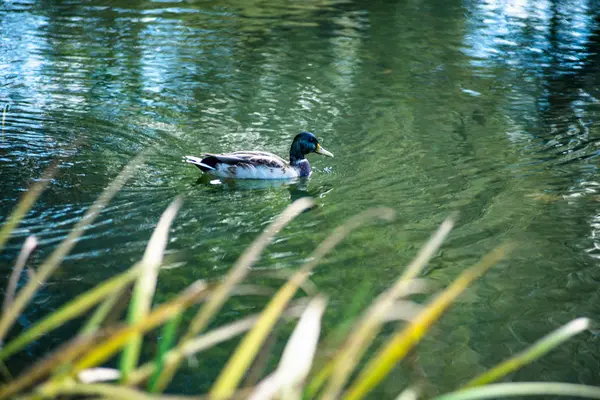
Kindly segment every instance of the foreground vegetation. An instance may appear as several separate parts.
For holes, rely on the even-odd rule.
[[[15,323],[36,293],[57,269],[83,233],[142,162],[142,155],[129,164],[89,209],[62,243],[35,269],[25,267],[29,255],[35,246],[35,238],[27,239],[16,261],[6,289],[0,323],[0,368],[5,383],[0,388],[0,399],[87,398],[136,399],[175,398],[163,394],[184,360],[222,342],[245,335],[210,389],[209,397],[214,399],[237,398],[263,399],[280,398],[364,399],[416,345],[463,291],[512,249],[511,243],[498,247],[456,278],[446,289],[434,295],[423,305],[410,301],[412,295],[425,292],[426,283],[419,278],[421,271],[440,247],[455,223],[451,216],[443,223],[391,287],[376,297],[351,326],[339,329],[345,336],[334,349],[332,357],[322,364],[313,362],[322,347],[320,341],[321,319],[328,300],[321,294],[297,295],[310,274],[328,252],[360,225],[372,220],[393,218],[393,211],[385,208],[370,209],[354,217],[338,228],[315,249],[308,262],[299,268],[271,298],[261,313],[209,330],[208,326],[231,296],[254,290],[242,283],[264,249],[289,222],[312,205],[311,199],[301,198],[284,210],[242,254],[225,277],[217,283],[194,282],[167,302],[153,306],[152,302],[171,223],[181,205],[181,199],[175,199],[161,217],[140,261],[127,270],[80,295],[23,331],[13,333]],[[458,391],[438,396],[436,400],[460,400],[532,395],[565,395],[600,399],[600,388],[573,384],[540,382],[491,384],[540,357],[569,338],[587,329],[590,321],[580,317],[554,331],[518,354],[465,383],[457,382]],[[275,370],[255,384],[242,386],[242,381],[278,322],[285,316],[299,318]],[[80,330],[53,352],[16,376],[11,375],[10,359],[26,349],[29,344],[71,320],[90,314]],[[55,173],[52,166],[29,190],[0,229],[0,251]],[[145,333],[159,329],[161,338],[154,359],[143,365],[139,359]],[[132,293],[126,317],[117,324],[107,322],[109,314],[130,289]],[[376,350],[367,352],[385,324],[399,319],[405,320],[391,334],[379,339],[384,343]],[[416,399],[424,396],[415,385],[399,394],[398,399]],[[200,304],[189,324],[182,324],[182,313]],[[119,359],[119,369],[102,367],[115,356]],[[19,279],[27,280],[17,292]],[[10,331],[13,338],[5,342]]]

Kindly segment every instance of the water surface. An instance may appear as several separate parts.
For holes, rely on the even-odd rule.
[[[329,331],[346,317],[351,303],[363,292],[371,297],[388,287],[438,224],[453,211],[460,211],[459,225],[428,268],[426,277],[442,288],[486,252],[508,239],[519,243],[517,251],[472,288],[420,345],[412,364],[402,365],[374,394],[391,398],[411,381],[425,382],[431,394],[448,390],[577,316],[598,317],[600,267],[600,182],[597,178],[600,99],[600,6],[597,1],[421,1],[397,2],[337,1],[84,1],[8,1],[0,6],[0,104],[10,104],[0,144],[0,221],[4,220],[20,196],[53,160],[62,158],[59,172],[0,257],[0,273],[4,282],[23,240],[34,233],[41,241],[33,265],[53,249],[122,167],[143,149],[154,148],[143,167],[104,211],[19,321],[20,328],[106,278],[122,271],[140,258],[160,214],[176,195],[184,195],[185,203],[172,228],[169,245],[170,269],[162,271],[156,299],[163,302],[196,279],[214,279],[226,273],[241,251],[295,198],[311,195],[318,205],[286,228],[255,266],[262,272],[251,280],[276,288],[281,282],[268,273],[294,270],[333,229],[352,215],[373,206],[389,206],[397,212],[396,221],[362,227],[331,254],[310,279],[331,298],[324,328]],[[293,136],[301,130],[312,130],[336,158],[309,157],[315,172],[307,183],[286,185],[213,184],[198,180],[199,170],[182,163],[182,155],[258,148],[286,156]],[[588,332],[510,377],[513,381],[548,380],[600,384],[598,341]],[[207,351],[198,366],[188,366],[170,389],[194,394],[206,390],[234,344]],[[253,298],[233,302],[219,317],[219,324],[260,309],[265,299]],[[30,358],[47,352],[71,332],[66,327],[28,347]],[[16,370],[28,360],[11,360]]]

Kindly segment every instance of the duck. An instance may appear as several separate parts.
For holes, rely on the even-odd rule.
[[[306,155],[312,153],[333,157],[332,153],[323,148],[314,134],[307,131],[302,131],[294,137],[290,148],[288,161],[270,152],[256,151],[238,151],[221,154],[205,154],[200,157],[190,156],[185,156],[185,161],[196,166],[204,173],[221,178],[265,180],[302,178],[311,176],[312,171]]]

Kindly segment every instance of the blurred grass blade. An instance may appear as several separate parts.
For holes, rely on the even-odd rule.
[[[231,339],[247,331],[252,328],[258,319],[259,315],[254,315],[215,329],[202,335],[187,341],[182,345],[178,345],[167,353],[165,357],[165,365],[169,365],[180,359],[194,355],[218,344]],[[152,361],[145,364],[131,374],[126,384],[131,385],[139,385],[156,371],[156,366]],[[285,315],[298,317],[305,308],[305,302],[299,301],[287,309]]]
[[[157,282],[159,268],[162,262],[163,254],[167,244],[169,229],[182,203],[180,198],[176,198],[163,213],[149,241],[145,252],[140,264],[140,270],[131,300],[128,316],[128,324],[133,325],[142,320],[147,316],[150,310]],[[122,379],[127,379],[128,374],[137,366],[141,349],[142,341],[142,336],[138,334],[131,337],[128,344],[124,350],[120,362],[120,370],[122,375]]]
[[[497,248],[487,255],[477,264],[461,274],[450,286],[437,296],[414,321],[392,336],[388,341],[367,364],[345,394],[343,398],[348,400],[361,399],[390,372],[395,365],[420,341],[429,329],[441,316],[455,300],[471,283],[504,257],[510,249],[511,245],[505,245]]]
[[[89,319],[81,331],[82,335],[94,333],[94,332],[98,331],[102,324],[110,313],[113,311],[116,304],[120,299],[123,294],[124,288],[116,289],[97,307],[97,308],[93,315]]]
[[[182,314],[178,314],[170,320],[163,328],[163,330],[158,347],[157,355],[154,363],[155,367],[155,373],[148,386],[148,391],[152,393],[157,391],[157,385],[159,376],[163,369],[167,352],[171,349],[175,341],[176,334],[182,318]]]
[[[311,260],[303,265],[277,293],[271,300],[261,315],[260,319],[253,328],[244,338],[220,374],[211,391],[211,396],[218,398],[227,398],[234,393],[243,375],[261,347],[265,339],[287,305],[314,267],[320,262],[323,257],[348,235],[352,231],[368,220],[377,218],[389,220],[393,218],[394,211],[387,208],[373,208],[353,217],[344,224],[336,229],[326,240],[322,242],[309,258]]]
[[[313,396],[319,388],[319,383],[324,381],[330,371],[332,376],[325,390],[324,399],[334,399],[338,397],[351,374],[369,346],[380,331],[397,299],[404,294],[410,294],[411,283],[420,273],[441,246],[443,242],[455,224],[455,215],[447,218],[440,226],[407,267],[405,271],[390,289],[380,295],[364,313],[339,353],[331,362],[332,366],[326,366],[318,376],[318,380],[311,387],[311,392]]]
[[[339,353],[321,369],[311,382],[307,390],[308,399],[314,397],[318,391],[331,375],[331,379],[325,390],[323,398],[338,398],[340,393],[348,378],[367,349],[379,332],[383,324],[399,317],[406,317],[410,320],[414,320],[423,309],[420,305],[410,302],[404,302],[395,299],[407,296],[416,293],[421,293],[425,291],[427,286],[423,280],[414,279],[396,284],[393,291],[391,289],[379,295],[377,299],[368,307],[352,330],[348,338],[340,348]],[[402,304],[408,304],[407,309],[401,310],[395,309]]]
[[[398,285],[402,282],[416,278],[442,245],[443,242],[454,226],[456,222],[457,214],[452,214],[444,220],[435,233],[431,237],[423,248],[419,252],[415,258],[407,267],[405,271],[400,278],[396,285]]]
[[[14,379],[14,378],[7,366],[2,362],[0,362],[0,374],[1,374],[4,381],[10,381]]]
[[[99,383],[101,384],[76,384],[66,385],[57,392],[62,396],[59,398],[75,398],[96,399],[100,398],[114,400],[185,400],[187,397],[173,396],[158,397],[150,395],[135,389],[116,385]],[[191,396],[189,399],[192,400]]]
[[[0,322],[0,342],[3,341],[10,328],[29,302],[41,284],[43,284],[56,269],[63,259],[75,245],[77,241],[87,227],[92,223],[102,210],[132,175],[141,162],[143,153],[129,163],[117,177],[104,191],[96,201],[86,212],[71,231],[67,237],[42,264],[38,269],[36,275],[36,281],[30,281],[20,290],[11,307],[4,313]],[[20,209],[26,201],[22,200],[17,209]],[[26,198],[36,191],[29,191],[25,197]],[[0,247],[2,244],[2,236],[0,233]],[[37,194],[33,197],[37,198]]]
[[[572,321],[551,333],[545,336],[524,351],[499,364],[490,370],[478,376],[466,384],[464,388],[479,386],[495,381],[511,373],[541,357],[567,340],[587,329],[590,324],[590,320],[586,318],[579,318]]]
[[[145,318],[134,325],[125,326],[111,332],[101,341],[89,344],[85,349],[85,354],[76,362],[71,370],[62,374],[57,374],[49,381],[44,384],[42,390],[46,397],[56,397],[58,392],[70,384],[67,374],[74,377],[84,370],[95,367],[111,358],[128,343],[130,338],[135,335],[147,332],[153,329],[194,304],[208,294],[205,284],[201,281],[196,281],[174,299],[157,307]]]
[[[5,294],[3,306],[3,312],[6,312],[10,306],[16,293],[17,285],[23,269],[31,253],[37,246],[37,240],[35,236],[28,236],[23,245],[20,253],[17,258],[17,260],[10,277]]]
[[[80,335],[90,335],[98,332],[102,324],[104,323],[107,316],[119,310],[119,308],[115,306],[122,297],[122,295],[127,285],[125,285],[121,288],[117,288],[109,295],[102,302],[80,331]],[[72,368],[72,364],[67,363],[54,370],[53,375],[58,376],[65,375]],[[135,274],[131,279],[131,280],[135,279]]]
[[[270,368],[276,344],[278,344],[280,331],[279,327],[277,327],[271,331],[251,365],[246,372],[243,380],[240,384],[241,387],[250,388],[255,388],[261,381],[265,379],[266,373]]]
[[[271,399],[279,393],[286,399],[297,398],[301,396],[289,394],[290,392],[297,391],[300,384],[304,382],[311,368],[321,329],[321,320],[326,304],[325,298],[317,297],[310,302],[300,318],[283,352],[279,365],[271,377],[264,380],[259,384],[254,393],[250,396],[250,400],[262,400]]]
[[[21,376],[1,387],[0,388],[0,399],[12,398],[12,396],[33,385],[43,378],[50,374],[51,372],[62,364],[71,362],[87,350],[94,342],[98,340],[99,335],[91,335],[83,337],[77,337],[59,348],[49,356],[42,360],[37,362],[29,369],[24,372]]]
[[[222,306],[230,294],[232,290],[247,274],[254,263],[259,257],[265,248],[282,229],[292,220],[305,210],[314,205],[314,200],[305,197],[295,201],[289,206],[278,216],[244,252],[238,259],[227,276],[225,280],[215,291],[211,296],[210,300],[200,311],[193,321],[184,339],[188,339],[197,334],[205,328],[210,319]]]
[[[2,133],[2,143],[4,140],[5,121],[6,115],[10,109],[10,104],[5,104],[3,108],[2,115],[2,129],[1,127]]]
[[[99,382],[114,381],[120,379],[120,371],[116,369],[112,368],[91,368],[79,372],[77,377],[80,382],[88,384],[93,383]]]
[[[373,284],[368,280],[363,280],[360,287],[356,289],[349,307],[342,317],[341,321],[323,341],[319,348],[324,350],[316,355],[330,353],[332,349],[339,349],[346,340],[359,317],[360,314],[371,295],[371,288]],[[323,360],[316,359],[313,369],[318,372],[309,381],[306,387],[305,391],[307,399],[312,399],[320,389],[329,377],[333,369],[333,361],[335,354],[327,355],[327,359]],[[322,364],[318,364],[320,360]]]
[[[410,301],[399,300],[394,303],[394,307],[387,315],[383,316],[383,321],[387,322],[398,321],[402,321],[409,322],[415,319],[423,310],[423,305]]]
[[[208,291],[203,281],[197,281],[172,300],[157,307],[142,320],[133,325],[131,325],[121,328],[108,337],[102,342],[90,349],[82,359],[78,361],[71,373],[75,374],[85,369],[94,367],[107,360],[128,343],[131,337],[147,332],[162,324],[193,305],[198,301],[208,295]]]
[[[522,382],[518,383],[504,383],[487,385],[480,387],[460,390],[436,397],[432,400],[466,400],[495,399],[520,396],[562,396],[577,397],[595,399],[600,399],[600,388],[593,386],[565,383],[539,382]]]
[[[45,170],[40,179],[31,186],[20,200],[16,207],[6,221],[0,230],[0,253],[13,231],[18,225],[26,214],[28,213],[32,206],[46,187],[51,181],[56,172],[58,162],[54,162]]]
[[[94,288],[78,296],[74,299],[49,315],[20,335],[6,344],[0,351],[0,360],[4,360],[22,349],[34,340],[69,321],[81,315],[112,293],[121,289],[132,282],[139,273],[139,269],[134,266],[128,271],[108,280]]]
[[[295,201],[282,212],[261,234],[244,252],[238,259],[225,279],[216,289],[211,295],[209,300],[198,312],[192,320],[186,333],[178,344],[184,343],[205,329],[212,318],[221,308],[230,296],[233,288],[245,278],[254,262],[257,260],[264,249],[283,228],[292,220],[305,210],[314,204],[313,200],[305,197]],[[179,358],[163,370],[155,385],[157,391],[163,391],[171,380],[181,361]]]
[[[185,342],[183,346],[174,348],[167,353],[164,358],[165,365],[169,365],[175,361],[184,357],[193,355],[237,336],[249,330],[254,324],[259,316],[254,316],[245,318],[227,325],[215,329],[196,338],[193,338]],[[150,361],[131,373],[126,384],[131,385],[139,385],[150,376],[157,373],[157,365]]]
[[[419,394],[418,390],[414,387],[408,387],[408,388],[404,390],[397,396],[395,400],[417,400]]]

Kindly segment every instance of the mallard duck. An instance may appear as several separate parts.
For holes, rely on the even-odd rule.
[[[185,156],[185,161],[194,165],[204,172],[217,177],[239,179],[286,179],[310,176],[311,172],[310,164],[305,156],[312,152],[333,158],[333,154],[322,147],[313,133],[309,132],[300,132],[294,139],[290,148],[290,162],[272,153],[259,151],[239,151],[222,154],[206,154],[201,157]]]

